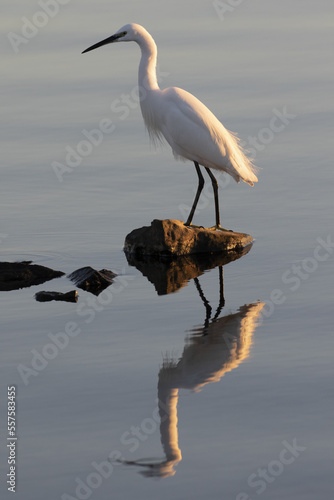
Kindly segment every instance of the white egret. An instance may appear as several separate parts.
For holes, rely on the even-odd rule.
[[[234,178],[236,182],[244,181],[251,186],[258,180],[255,174],[256,169],[252,163],[246,156],[241,148],[235,135],[228,131],[208,108],[194,96],[183,89],[172,87],[161,90],[158,85],[156,72],[157,56],[157,47],[152,37],[145,28],[137,24],[127,24],[113,35],[87,48],[84,53],[110,43],[134,41],[138,44],[141,50],[141,56],[138,79],[139,87],[142,91],[142,97],[140,102],[143,118],[151,139],[160,140],[165,139],[171,147],[175,158],[193,161],[195,166],[199,181],[195,198],[188,218],[185,225],[190,227],[204,183],[204,179],[199,165],[204,167],[211,179],[214,193],[215,205],[216,229],[221,229],[220,222],[218,191],[218,183],[210,169],[220,170],[226,172]]]

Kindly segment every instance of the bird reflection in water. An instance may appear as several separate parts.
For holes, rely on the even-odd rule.
[[[160,424],[160,436],[165,458],[161,460],[143,459],[132,461],[122,461],[123,464],[133,465],[142,467],[141,474],[147,477],[167,477],[175,475],[175,466],[181,461],[182,457],[178,442],[177,407],[180,388],[198,392],[207,384],[219,381],[226,373],[235,369],[248,357],[252,343],[253,334],[256,328],[260,313],[265,303],[257,302],[242,306],[236,313],[218,318],[225,304],[223,276],[223,267],[219,265],[219,301],[215,314],[204,294],[197,277],[193,278],[206,311],[206,316],[204,324],[191,330],[185,341],[185,346],[181,358],[176,360],[165,357],[158,376],[158,393]]]

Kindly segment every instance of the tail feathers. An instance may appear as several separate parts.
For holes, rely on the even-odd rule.
[[[247,157],[243,149],[240,144],[240,139],[233,133],[229,132],[229,139],[226,144],[226,148],[229,158],[230,167],[233,172],[232,177],[237,178],[239,183],[240,179],[251,186],[254,186],[254,183],[259,181],[256,175],[258,168],[253,163],[251,159]]]

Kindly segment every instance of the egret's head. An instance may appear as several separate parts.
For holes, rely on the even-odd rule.
[[[116,42],[127,41],[137,41],[141,36],[143,31],[147,32],[143,27],[137,24],[131,23],[133,24],[128,24],[119,29],[115,34],[91,46],[82,52],[83,53],[93,50],[104,45]]]

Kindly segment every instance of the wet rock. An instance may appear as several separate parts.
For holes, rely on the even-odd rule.
[[[154,286],[159,296],[162,295],[176,292],[188,284],[190,280],[194,279],[201,275],[207,270],[212,269],[218,266],[223,266],[242,257],[250,251],[252,245],[250,244],[239,252],[232,252],[228,254],[198,254],[176,257],[155,256],[126,254],[129,265],[135,266]]]
[[[45,282],[64,275],[64,273],[60,271],[55,271],[49,268],[43,266],[31,264],[31,261],[24,261],[22,262],[16,262],[12,263],[8,262],[0,262],[0,291],[9,291],[41,284]]]
[[[75,283],[78,287],[82,289],[90,292],[94,294],[94,295],[98,295],[113,282],[113,280],[117,275],[109,270],[103,269],[98,271],[88,266],[89,267],[84,267],[77,270],[68,275],[68,278]]]
[[[243,233],[237,233],[230,231],[209,229],[200,227],[185,227],[182,221],[168,219],[166,220],[153,220],[150,227],[147,226],[134,230],[126,236],[124,250],[126,254],[142,255],[179,256],[193,254],[226,253],[239,253],[254,240],[250,235]]]
[[[35,299],[40,302],[56,301],[77,302],[78,298],[78,294],[76,290],[73,290],[65,293],[50,291],[42,291],[35,294]]]

